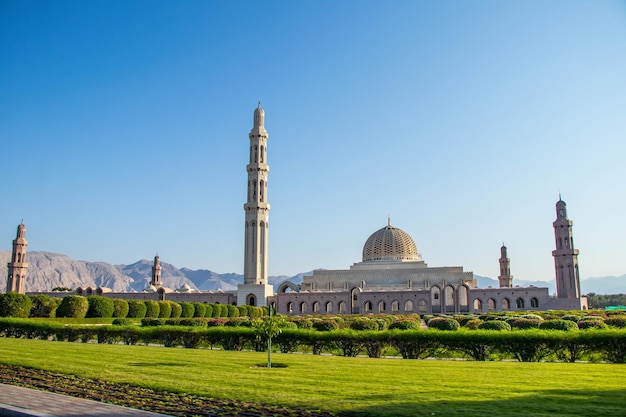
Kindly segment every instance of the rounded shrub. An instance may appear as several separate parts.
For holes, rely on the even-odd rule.
[[[435,317],[428,321],[428,327],[432,329],[451,331],[459,330],[460,325],[456,320],[452,318],[440,317]]]
[[[389,325],[389,330],[395,330],[393,329],[402,330],[416,330],[420,328],[420,323],[415,320],[409,319],[401,319],[394,322]],[[458,321],[457,323],[457,329],[458,327]]]
[[[131,319],[125,318],[117,318],[112,321],[112,325],[121,326],[129,326],[134,325],[134,323]]]
[[[535,329],[539,328],[541,324],[545,323],[535,319],[531,319],[519,317],[512,320],[506,322],[511,326],[512,329],[524,330],[531,329]]]
[[[2,294],[0,294],[0,317],[11,317],[28,318],[30,314],[32,306],[32,299],[24,294],[20,294],[13,292]]]
[[[114,304],[112,299],[101,296],[87,296],[88,305],[88,309],[86,317],[91,318],[108,318],[113,316],[114,308]]]
[[[140,300],[129,300],[127,301],[129,309],[127,316],[129,318],[144,318],[146,315],[147,308],[145,303]]]
[[[158,318],[169,318],[171,317],[172,309],[171,303],[168,301],[163,301],[163,300],[157,302],[159,306],[159,311]]]
[[[211,304],[204,304],[205,310],[205,312],[204,317],[208,318],[212,317],[213,311],[213,305]]]
[[[484,323],[484,321],[478,318],[474,318],[474,319],[468,321],[463,327],[468,328],[466,329],[474,330],[478,329],[480,325]]]
[[[376,320],[365,318],[357,318],[352,320],[349,325],[350,329],[359,331],[366,330],[379,330],[379,325]]]
[[[472,320],[474,320],[478,318],[478,316],[474,315],[463,315],[461,316],[454,316],[454,319],[458,321],[460,325],[460,326],[465,327],[468,322]]]
[[[164,325],[164,320],[156,318],[154,318],[146,317],[141,320],[141,326],[146,327],[151,327],[160,326]]]
[[[146,306],[146,312],[145,317],[148,318],[157,318],[159,317],[160,309],[160,305],[157,301],[151,300],[145,300],[144,302]]]
[[[114,306],[113,317],[121,318],[125,318],[128,316],[129,310],[129,305],[127,300],[123,299],[113,299]]]
[[[228,304],[230,305],[226,305],[228,317],[231,318],[239,317],[239,310],[236,306],[232,305]]]
[[[570,314],[560,317],[562,318],[560,319],[572,321],[577,323],[577,322],[581,320],[582,317],[578,315]]]
[[[195,310],[195,306],[193,303],[187,302],[180,302],[179,304],[181,308],[181,312],[180,317],[183,318],[190,318],[194,317]]]
[[[210,304],[210,305],[212,308],[212,312],[211,317],[216,318],[222,317],[222,309],[223,305],[219,304]]]
[[[179,325],[184,326],[202,327],[206,327],[207,325],[208,320],[209,319],[196,317],[197,318],[184,318],[180,319],[179,324]]]
[[[525,314],[521,316],[521,318],[543,321],[544,319],[543,317],[537,314]]]
[[[550,320],[545,320],[540,324],[539,328],[543,330],[552,330],[569,331],[578,330],[578,326],[577,323],[570,320],[558,319],[554,319]]]
[[[313,322],[313,328],[318,331],[329,331],[336,330],[340,327],[339,326],[337,322],[333,320],[317,320]]]
[[[64,297],[56,311],[56,316],[59,317],[83,318],[86,316],[89,306],[88,300],[84,297],[75,295]]]
[[[289,319],[290,321],[296,324],[297,328],[309,330],[313,328],[313,324],[312,320],[304,317],[293,317]]]
[[[622,328],[626,328],[626,315],[614,315],[604,320],[604,323],[611,327]]]
[[[497,331],[506,330],[511,330],[511,326],[505,321],[501,320],[492,320],[483,323],[478,326],[478,329],[483,330],[499,330]]]
[[[206,316],[206,304],[198,302],[191,303],[194,305],[194,313],[193,317],[200,318],[202,318]]]
[[[180,318],[182,313],[182,307],[179,303],[171,301],[168,301],[169,304],[171,308],[170,318]]]
[[[592,320],[586,319],[588,320],[579,320],[578,325],[579,329],[584,329],[582,330],[591,329],[607,329],[608,327],[604,320],[601,319],[597,320]]]
[[[54,298],[47,295],[35,295],[31,296],[32,305],[30,313],[30,317],[44,317],[46,318],[55,317],[56,310],[61,301],[61,298]]]
[[[242,306],[238,306],[239,312],[239,316],[242,317],[247,317],[249,316],[248,311],[248,306],[244,305],[240,305]]]

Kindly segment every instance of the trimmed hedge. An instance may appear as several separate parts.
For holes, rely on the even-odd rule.
[[[32,305],[30,313],[30,317],[39,317],[46,318],[55,317],[56,313],[56,310],[61,302],[61,298],[54,298],[47,295],[35,295],[31,296]]]
[[[511,330],[511,325],[505,321],[499,320],[490,320],[492,321],[487,321],[483,323],[478,326],[478,329],[483,330],[496,330],[500,331],[505,330]]]
[[[64,297],[56,311],[56,316],[59,317],[83,318],[86,316],[89,306],[87,298],[81,296],[75,295]]]
[[[112,299],[106,297],[100,296],[87,296],[88,306],[88,310],[85,317],[92,318],[108,318],[112,317],[115,309],[114,303]]]
[[[147,308],[145,303],[141,300],[128,300],[129,311],[127,315],[128,318],[143,318],[146,316]]]
[[[452,318],[436,317],[429,320],[427,324],[429,328],[440,330],[454,331],[459,329],[460,326],[458,321]]]
[[[113,299],[114,307],[113,317],[121,318],[125,318],[128,316],[129,310],[129,305],[127,300],[121,299]]]
[[[181,312],[180,317],[183,318],[189,318],[194,317],[195,310],[195,306],[193,303],[187,302],[180,302],[179,304],[181,308]]]
[[[150,318],[157,318],[159,317],[160,309],[160,305],[157,301],[151,300],[145,300],[144,303],[146,307],[146,312],[145,317]]]
[[[157,301],[157,302],[159,306],[159,311],[158,318],[170,318],[172,313],[172,303],[168,301]]]
[[[31,299],[26,295],[13,292],[2,294],[0,294],[0,317],[13,317],[28,318],[33,304]]]
[[[592,330],[576,332],[545,330],[519,330],[508,332],[497,332],[485,330],[462,330],[457,331],[421,330],[356,331],[347,329],[321,332],[316,330],[284,329],[275,339],[277,347],[284,353],[302,349],[318,354],[325,352],[350,356],[365,354],[371,357],[380,357],[386,349],[407,359],[419,359],[440,355],[447,357],[464,357],[480,360],[513,358],[525,362],[559,359],[574,362],[584,355],[614,363],[626,363],[626,329]],[[146,326],[124,325],[126,319],[116,319],[119,325],[104,326],[66,325],[56,322],[3,317],[0,321],[0,336],[62,341],[137,344],[160,344],[167,347],[210,347],[217,346],[228,350],[257,349],[259,345],[254,329],[246,327],[216,327],[168,325],[162,322],[182,324],[186,321],[201,321],[196,318],[160,320],[150,318],[161,325],[153,327]]]
[[[573,331],[579,330],[577,323],[570,320],[558,319],[554,319],[552,320],[547,320],[542,322],[539,326],[540,329],[545,330]]]

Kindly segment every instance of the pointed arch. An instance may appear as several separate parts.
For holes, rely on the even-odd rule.
[[[404,304],[404,311],[407,312],[412,312],[414,307],[413,303],[411,300],[407,300]]]
[[[475,312],[479,312],[483,311],[483,305],[482,300],[481,300],[477,298],[473,300],[473,308]]]

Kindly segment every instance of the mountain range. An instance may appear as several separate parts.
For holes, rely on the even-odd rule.
[[[49,291],[56,287],[65,287],[74,289],[80,287],[107,287],[116,292],[138,292],[144,290],[150,283],[153,261],[149,260],[141,260],[129,265],[113,265],[103,262],[78,261],[62,254],[32,251],[27,253],[27,261],[29,265],[26,282],[26,291]],[[206,269],[194,270],[178,267],[161,261],[163,285],[176,290],[186,284],[194,289],[203,291],[218,290],[228,291],[236,289],[238,284],[243,283],[243,275],[235,273],[217,273]],[[626,274],[618,277],[612,276],[589,278],[581,281],[581,291],[584,295],[588,293],[605,294],[619,294],[626,293]],[[7,267],[10,257],[10,251],[0,251],[0,293],[6,289]],[[551,294],[555,293],[555,280],[533,281],[514,279],[514,285],[524,287],[529,286],[548,287]],[[276,287],[287,280],[300,285],[303,275],[308,275],[312,272],[305,272],[292,276],[282,275],[269,277],[269,282]],[[475,275],[479,288],[498,287],[498,281],[492,278]]]

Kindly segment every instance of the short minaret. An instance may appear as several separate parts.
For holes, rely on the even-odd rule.
[[[510,259],[507,254],[507,247],[503,244],[501,248],[501,256],[499,260],[500,270],[500,275],[498,276],[499,284],[500,288],[512,288],[512,283],[513,277],[510,272]]]
[[[160,258],[157,254],[154,258],[154,263],[152,269],[152,278],[150,284],[152,286],[153,286],[158,289],[158,288],[162,287],[161,275],[162,269],[161,265],[160,264]]]
[[[265,306],[267,302],[266,297],[273,295],[273,287],[268,284],[268,246],[269,216],[270,206],[268,202],[268,178],[269,166],[267,162],[267,144],[268,134],[264,126],[264,120],[265,114],[260,103],[254,112],[253,127],[249,135],[250,144],[249,159],[247,166],[248,179],[247,188],[247,201],[244,205],[245,217],[245,235],[244,244],[245,248],[244,263],[244,284],[238,288],[238,304]]]
[[[556,204],[556,211],[557,217],[553,224],[555,235],[555,241],[556,249],[552,253],[555,263],[555,271],[557,294],[557,298],[580,298],[580,289],[578,259],[579,251],[574,248],[572,229],[573,222],[567,218],[566,204],[559,196],[559,200]]]
[[[29,265],[26,262],[26,251],[28,243],[25,237],[25,232],[26,228],[23,222],[17,227],[17,235],[15,240],[13,240],[13,245],[11,259],[7,265],[8,269],[7,292],[14,292],[22,294],[25,294],[25,281],[27,269]]]

